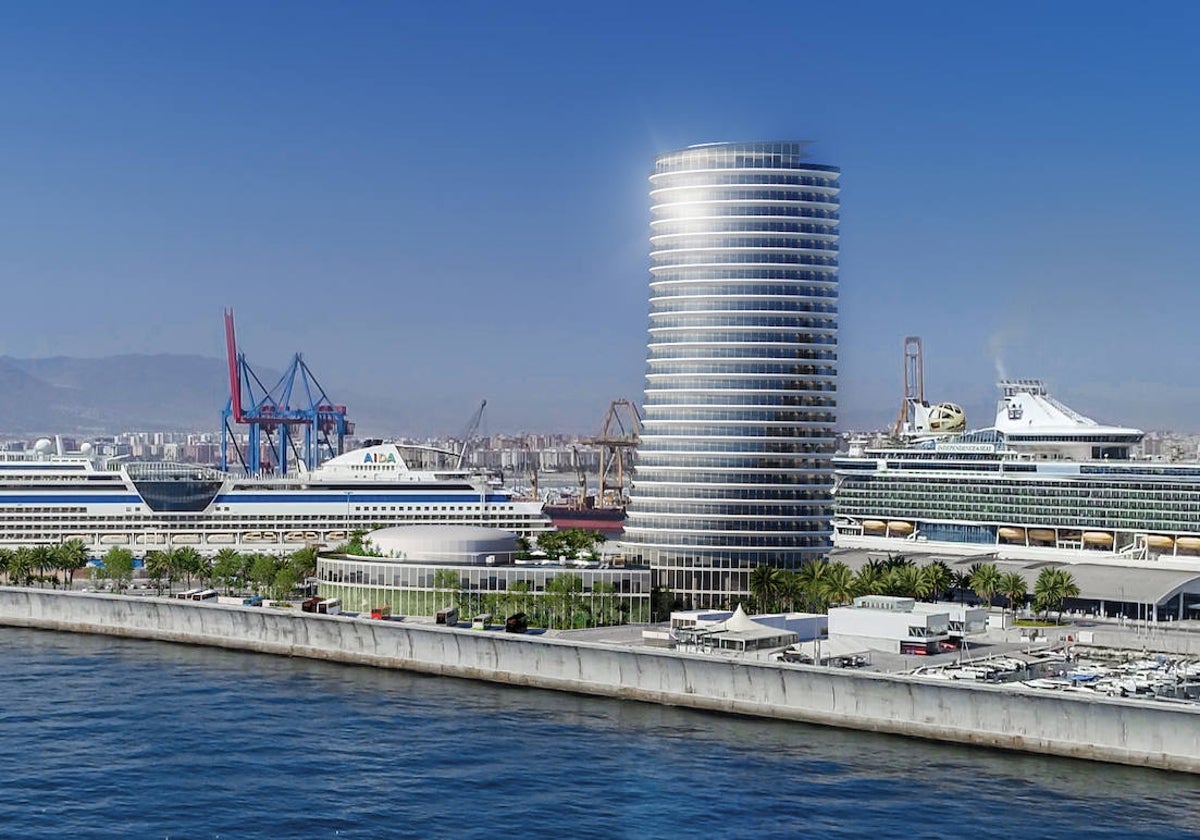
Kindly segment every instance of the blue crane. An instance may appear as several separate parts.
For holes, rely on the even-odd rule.
[[[225,310],[225,327],[230,386],[230,396],[222,413],[222,470],[228,470],[228,452],[233,449],[242,468],[252,474],[270,471],[286,476],[291,462],[313,470],[324,460],[343,453],[345,436],[353,433],[354,424],[346,418],[346,406],[332,402],[298,352],[294,355],[287,369],[273,387],[267,388],[237,348],[233,311]],[[248,425],[248,443],[244,453],[238,445],[233,424]],[[270,454],[268,464],[263,463],[264,442]]]

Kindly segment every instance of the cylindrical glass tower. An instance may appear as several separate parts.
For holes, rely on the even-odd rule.
[[[656,569],[655,582],[694,607],[719,606],[747,593],[750,569],[760,564],[794,568],[827,552],[831,531],[832,454],[835,446],[838,209],[839,169],[808,162],[804,142],[706,144],[658,156],[651,179],[651,304],[644,416],[625,531],[627,550]]]

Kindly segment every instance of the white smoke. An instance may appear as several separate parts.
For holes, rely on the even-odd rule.
[[[1007,370],[1003,358],[1003,353],[1006,342],[1006,336],[1001,332],[994,332],[989,336],[988,343],[989,350],[992,356],[998,381],[1004,381],[1008,379]]]

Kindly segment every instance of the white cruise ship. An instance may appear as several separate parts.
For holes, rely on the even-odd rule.
[[[207,555],[229,547],[242,551],[289,552],[309,545],[330,546],[343,541],[356,529],[407,524],[479,524],[529,535],[553,528],[539,501],[518,501],[492,477],[462,469],[411,469],[404,456],[420,448],[382,442],[340,455],[309,472],[289,477],[247,477],[180,463],[106,462],[86,443],[78,453],[58,454],[50,441],[42,439],[31,453],[0,453],[0,547],[15,548],[80,539],[97,557],[113,546],[125,546],[138,555],[148,550],[190,545]]]
[[[1077,562],[1175,559],[1170,565],[1200,566],[1200,465],[1131,460],[1131,453],[1144,435],[1140,430],[1100,424],[1055,400],[1039,380],[1017,380],[998,383],[1003,393],[992,428],[939,438],[920,428],[911,443],[859,450],[834,457],[835,546],[854,548],[933,551],[961,554],[993,552],[997,555]]]

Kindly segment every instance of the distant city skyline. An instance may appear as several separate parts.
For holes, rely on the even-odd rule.
[[[1096,418],[1151,429],[1200,430],[1200,392],[1187,313],[1200,309],[1200,257],[1191,242],[1200,216],[1196,146],[1200,111],[1192,40],[1200,9],[1177,3],[1137,17],[1115,3],[985,6],[848,3],[821,9],[771,2],[743,15],[712,3],[595,6],[458,4],[443,9],[378,6],[115,3],[8,7],[0,31],[6,127],[0,138],[0,282],[5,290],[0,355],[101,357],[124,353],[222,355],[221,309],[235,307],[242,346],[255,364],[276,369],[301,350],[329,391],[387,393],[420,430],[454,430],[486,396],[492,430],[590,430],[615,396],[641,400],[648,286],[646,179],[655,154],[704,141],[802,136],[813,141],[812,160],[835,160],[843,167],[838,426],[879,426],[897,411],[903,336],[924,337],[927,395],[967,406],[970,426],[990,425],[997,373],[1046,379],[1064,400]]]

